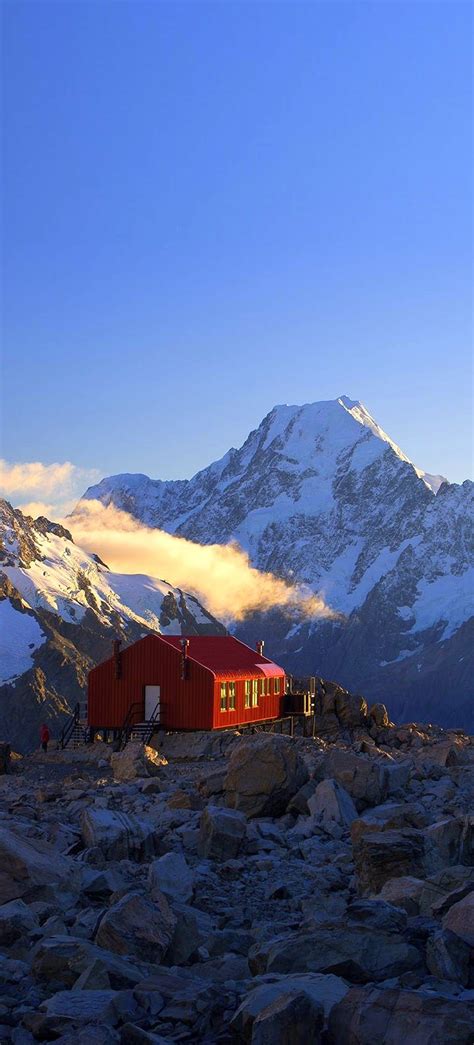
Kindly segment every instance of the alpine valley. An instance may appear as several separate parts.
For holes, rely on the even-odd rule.
[[[332,619],[289,619],[287,610],[254,615],[231,628],[246,642],[265,636],[267,653],[296,675],[319,674],[388,704],[395,719],[431,721],[467,729],[474,727],[472,691],[474,636],[474,588],[472,507],[473,483],[451,484],[441,476],[428,475],[413,464],[360,403],[343,396],[336,400],[297,406],[275,406],[239,449],[234,449],[189,480],[163,481],[135,473],[106,477],[83,496],[126,511],[141,522],[204,544],[238,542],[256,566],[291,581],[302,581],[321,594],[337,615]],[[108,573],[99,575],[113,588]]]

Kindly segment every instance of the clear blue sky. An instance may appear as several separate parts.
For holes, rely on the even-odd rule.
[[[241,441],[275,403],[314,401],[344,394],[363,400],[382,426],[420,466],[460,481],[470,473],[471,323],[470,4],[453,2],[300,3],[14,2],[4,2],[4,371],[5,393],[2,456],[12,460],[70,461],[102,472],[141,471],[163,478],[187,476]]]

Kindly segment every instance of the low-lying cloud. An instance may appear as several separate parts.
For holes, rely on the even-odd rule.
[[[63,520],[77,543],[91,552],[96,552],[114,571],[126,573],[144,573],[165,579],[174,586],[182,588],[195,595],[213,615],[222,620],[239,619],[254,611],[264,611],[276,607],[284,607],[305,617],[330,617],[335,616],[322,598],[303,585],[290,584],[270,573],[262,572],[252,566],[246,553],[236,545],[201,545],[184,538],[144,526],[131,516],[111,505],[105,507],[100,501],[82,501],[72,515]]]
[[[10,499],[26,514],[35,516],[42,515],[49,517],[66,512],[73,507],[85,485],[97,479],[99,472],[95,469],[87,469],[76,465],[69,461],[46,465],[40,461],[15,463],[0,458],[0,496]]]

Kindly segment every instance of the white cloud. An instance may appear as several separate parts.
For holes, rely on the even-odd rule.
[[[73,515],[63,520],[64,525],[71,531],[76,543],[90,551],[97,553],[116,572],[148,574],[163,579],[196,595],[215,617],[223,620],[238,619],[253,611],[266,610],[276,606],[285,607],[306,617],[333,617],[333,613],[321,597],[302,585],[288,583],[270,573],[260,571],[252,566],[246,553],[236,545],[201,545],[163,531],[146,527],[129,515],[111,505],[105,507],[100,501],[83,501]]]
[[[100,474],[97,469],[88,469],[80,467],[68,461],[46,465],[41,462],[20,462],[16,463],[0,459],[0,495],[10,500],[26,514],[37,516],[44,515],[54,518],[70,510],[84,490],[85,486],[96,480]]]

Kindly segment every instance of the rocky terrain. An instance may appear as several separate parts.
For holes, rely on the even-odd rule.
[[[20,1045],[52,1040],[69,1045],[108,1045],[112,1043],[251,1043],[255,1045],[399,1045],[407,1040],[413,1045],[473,1045],[474,1029],[474,737],[432,726],[391,724],[383,704],[369,709],[363,700],[329,684],[320,705],[315,739],[256,733],[158,735],[149,749],[132,744],[119,754],[104,744],[9,759],[5,745],[2,751],[0,850],[0,1041]]]
[[[84,698],[88,671],[110,653],[112,640],[117,637],[131,643],[150,631],[168,634],[226,634],[223,626],[208,613],[193,596],[155,578],[114,573],[97,557],[79,548],[65,528],[44,518],[34,520],[0,499],[0,735],[8,736],[15,749],[24,752],[36,747],[40,722],[47,721],[56,737],[76,702]]]
[[[293,674],[320,674],[337,680],[377,701],[382,693],[397,717],[426,719],[474,730],[472,679],[474,671],[474,584],[473,483],[451,484],[439,476],[429,476],[414,465],[361,404],[343,396],[336,400],[296,406],[276,406],[239,449],[234,449],[189,480],[163,482],[140,474],[109,476],[86,491],[84,498],[114,505],[146,524],[207,544],[235,541],[248,552],[253,565],[289,580],[302,582],[321,593],[339,617],[302,621],[296,610],[292,619],[280,612],[235,624],[236,635],[252,644],[257,633],[265,637],[269,655]]]

